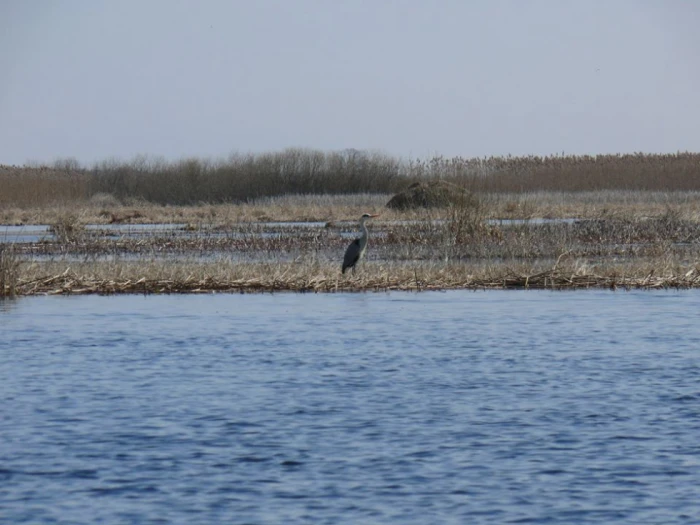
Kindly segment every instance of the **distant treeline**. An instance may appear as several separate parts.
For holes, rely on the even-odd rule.
[[[417,181],[441,179],[481,192],[514,193],[541,191],[645,190],[654,191],[700,191],[700,153],[652,154],[623,154],[588,156],[548,156],[465,158],[460,157],[405,160],[380,153],[351,150],[328,152],[306,149],[288,149],[278,152],[251,154],[234,154],[222,162],[196,158],[171,161],[139,157],[129,161],[108,160],[87,168],[72,159],[62,159],[49,166],[0,166],[0,206],[28,207],[88,200],[96,194],[109,194],[123,202],[142,200],[159,204],[179,204],[243,202],[263,197],[292,194],[394,193]]]

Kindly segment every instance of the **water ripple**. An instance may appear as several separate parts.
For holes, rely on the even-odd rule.
[[[700,521],[700,395],[698,385],[700,326],[689,313],[700,311],[700,295],[694,292],[592,293],[523,292],[318,295],[32,298],[0,313],[0,508],[7,523],[525,523],[692,523]]]

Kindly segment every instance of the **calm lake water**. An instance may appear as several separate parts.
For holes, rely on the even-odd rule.
[[[563,292],[499,291],[491,292],[236,295],[30,298],[0,304],[0,521],[4,523],[247,523],[251,524],[428,523],[604,523],[655,524],[700,523],[700,292]]]

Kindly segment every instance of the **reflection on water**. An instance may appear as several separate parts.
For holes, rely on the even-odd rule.
[[[11,311],[11,309],[15,307],[18,301],[14,298],[6,297],[0,297],[0,313],[6,313]],[[1,317],[0,320],[1,323]]]
[[[0,304],[0,418],[0,506],[6,523],[635,523],[692,523],[700,513],[700,385],[700,327],[694,314],[700,307],[698,292],[452,292],[441,293],[311,294],[25,298]]]

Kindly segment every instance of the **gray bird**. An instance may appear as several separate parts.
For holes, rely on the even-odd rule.
[[[342,269],[343,275],[348,268],[352,268],[353,274],[355,273],[356,264],[363,258],[366,250],[368,239],[368,231],[365,225],[365,220],[379,216],[376,214],[364,213],[360,219],[360,226],[362,233],[361,237],[354,240],[348,247],[345,253]]]

